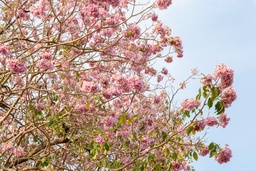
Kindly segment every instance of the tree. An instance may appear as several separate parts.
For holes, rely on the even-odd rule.
[[[222,147],[215,142],[207,143],[201,133],[208,127],[221,126],[225,128],[230,119],[225,113],[225,109],[229,107],[236,98],[236,94],[232,87],[233,79],[233,70],[223,64],[216,66],[214,74],[203,75],[194,70],[191,76],[176,88],[167,68],[158,69],[154,62],[159,61],[171,63],[175,53],[179,59],[183,56],[182,42],[179,37],[171,35],[171,29],[163,24],[155,13],[156,9],[164,10],[171,5],[171,0],[157,0],[153,2],[141,3],[134,0],[21,0],[17,1],[1,0],[0,5],[1,9],[0,16],[0,83],[1,87],[0,112],[0,155],[0,168],[4,170],[132,170],[170,170],[174,171],[183,170],[192,170],[191,162],[198,159],[198,155],[213,157],[221,164],[230,161],[232,153],[228,146]],[[173,102],[179,91],[185,88],[187,81],[193,78],[200,78],[202,84],[195,98],[187,98],[179,106]]]

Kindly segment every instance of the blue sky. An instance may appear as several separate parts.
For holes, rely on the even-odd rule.
[[[212,73],[216,64],[224,63],[235,70],[235,75],[234,88],[237,92],[238,98],[226,112],[232,118],[226,129],[218,128],[209,129],[207,137],[209,142],[214,141],[223,145],[228,144],[233,152],[233,157],[229,163],[220,165],[213,159],[201,158],[194,164],[196,171],[256,171],[256,160],[255,156],[256,152],[256,114],[255,110],[256,102],[255,98],[256,94],[256,0],[206,0],[173,0],[173,4],[166,11],[162,11],[159,15],[162,20],[172,28],[172,34],[180,36],[183,42],[184,50],[184,55],[183,59],[176,59],[170,67],[175,77],[184,78],[189,75],[190,69],[196,67],[204,73]],[[191,94],[195,94],[196,89],[191,89]]]

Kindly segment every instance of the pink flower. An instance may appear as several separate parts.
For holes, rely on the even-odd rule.
[[[50,52],[46,51],[44,52],[43,52],[39,55],[44,59],[48,59],[48,60],[52,59],[52,56]]]
[[[95,138],[95,142],[101,145],[103,145],[105,143],[104,140],[101,135],[99,135]]]
[[[158,75],[157,78],[157,82],[161,82],[163,80],[163,76],[162,75]]]
[[[230,159],[232,156],[232,152],[230,148],[229,149],[227,144],[226,147],[219,153],[215,156],[216,161],[220,164],[226,163],[230,161]]]
[[[167,57],[164,61],[168,63],[174,62],[173,61],[172,57]]]
[[[224,101],[223,104],[224,107],[226,108],[230,107],[233,102],[234,101],[235,101],[237,97],[236,92],[231,88],[233,87],[228,87],[223,93],[221,96]]]
[[[1,45],[0,43],[0,54],[7,56],[9,56],[13,53],[4,45]]]
[[[154,21],[154,22],[158,20],[158,15],[154,13],[153,13],[151,17],[152,21]]]
[[[0,61],[4,67],[6,64],[6,58],[2,56],[0,57]]]
[[[18,147],[13,150],[13,154],[17,157],[19,157],[25,155],[24,149],[20,147]]]
[[[209,151],[208,147],[205,147],[201,149],[199,155],[202,156],[206,156],[209,152]]]
[[[219,125],[218,124],[218,120],[214,117],[212,117],[208,116],[205,120],[205,124],[209,126]]]
[[[140,34],[140,28],[137,24],[133,23],[128,25],[128,29],[124,32],[124,37],[128,39],[134,40],[138,38],[139,38]]]
[[[85,10],[85,14],[89,17],[95,17],[95,18],[99,17],[99,7],[98,6],[94,4],[91,4],[87,6]]]
[[[17,13],[18,17],[24,20],[28,20],[29,19],[29,15],[22,9],[18,10]]]
[[[13,151],[14,148],[12,144],[7,143],[3,143],[2,145],[1,143],[1,150],[2,152],[9,151]]]
[[[115,118],[112,116],[106,116],[103,120],[103,124],[108,128],[112,127],[115,123],[116,122],[116,118]]]
[[[131,77],[128,82],[129,82],[129,83],[133,88],[139,92],[141,92],[141,93],[145,91],[145,86],[142,78],[138,77]]]
[[[17,73],[22,73],[26,71],[27,69],[24,64],[23,62],[19,61],[16,59],[13,59],[9,60],[9,67],[12,72]]]
[[[194,131],[201,131],[205,128],[206,122],[205,124],[205,120],[201,120],[201,121],[196,122],[196,125],[194,129],[196,130]]]
[[[182,58],[183,57],[183,53],[181,52],[177,54],[178,59],[179,58]]]
[[[41,111],[45,109],[45,105],[44,105],[41,103],[37,103],[36,106],[37,109]]]
[[[37,62],[37,67],[44,70],[52,69],[53,68],[53,64],[52,61],[44,60],[46,59],[42,59]]]
[[[205,86],[207,86],[212,85],[212,81],[216,79],[215,78],[213,75],[209,74],[207,75],[202,77],[200,81],[202,85],[203,84]]]
[[[229,116],[228,118],[227,116],[224,112],[223,114],[221,114],[218,118],[220,122],[220,126],[222,126],[224,128],[227,126],[230,120]]]
[[[230,68],[223,64],[222,64],[220,65],[219,65],[215,67],[215,71],[214,74],[216,78],[220,78],[221,79],[220,86],[223,89],[228,87],[232,85],[233,81],[234,73],[233,69]]]
[[[168,70],[166,68],[162,68],[162,69],[161,73],[165,75],[169,74],[168,73]]]
[[[186,110],[192,110],[199,107],[200,105],[200,101],[195,100],[197,99],[190,98],[192,99],[187,99],[182,102],[181,104],[182,108],[184,108]]]
[[[156,0],[157,7],[161,10],[165,9],[172,4],[172,0]]]
[[[21,77],[17,75],[13,75],[12,77],[12,81],[17,84],[22,85],[23,85],[23,81],[22,77]]]
[[[99,91],[99,89],[98,85],[93,82],[88,81],[84,81],[82,85],[81,90],[82,91],[89,93],[95,93]]]

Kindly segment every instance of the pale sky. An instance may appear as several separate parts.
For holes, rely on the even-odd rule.
[[[237,92],[238,98],[226,112],[232,118],[226,129],[220,128],[213,128],[208,131],[208,142],[213,141],[222,145],[228,144],[234,153],[229,163],[220,165],[216,162],[214,158],[210,159],[201,157],[194,164],[196,171],[256,171],[256,114],[255,110],[256,104],[256,0],[173,0],[173,4],[165,11],[161,11],[160,18],[172,28],[173,35],[179,35],[183,41],[184,51],[184,57],[181,59],[174,58],[174,62],[170,67],[176,77],[185,78],[190,73],[190,69],[196,67],[204,73],[212,73],[214,70],[214,66],[219,64],[224,63],[235,70],[234,88]],[[195,94],[196,89],[192,89],[191,94]],[[185,95],[190,96],[190,93]]]

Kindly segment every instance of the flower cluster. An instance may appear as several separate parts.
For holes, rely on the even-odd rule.
[[[191,98],[192,99],[187,99],[182,102],[181,104],[182,108],[189,111],[199,107],[201,102],[195,99]]]
[[[213,75],[209,74],[207,75],[202,77],[200,81],[202,85],[203,84],[205,86],[211,86],[212,85],[212,81],[216,79],[215,78]]]
[[[138,38],[140,35],[140,28],[137,24],[133,23],[128,25],[128,29],[124,32],[124,37],[128,39],[134,40]]]
[[[225,108],[226,108],[230,107],[232,103],[236,100],[237,96],[235,91],[234,91],[232,87],[229,87],[225,89],[221,96],[223,100],[223,104]]]
[[[165,9],[172,4],[172,0],[156,0],[157,7],[161,10],[164,10]]]
[[[231,157],[232,157],[232,152],[230,148],[226,145],[226,147],[215,156],[215,158],[219,164],[221,164],[229,162]]]
[[[47,59],[42,59],[37,62],[37,67],[44,70],[52,69],[54,67],[52,61],[46,60]]]
[[[199,155],[202,156],[207,156],[205,155],[209,154],[210,151],[209,150],[207,146],[206,146],[204,147],[203,147],[200,151]]]
[[[15,147],[11,144],[7,143],[2,143],[1,145],[1,149],[0,151],[3,152],[9,152],[13,153],[16,157],[19,157],[25,155],[25,153],[24,148],[20,147]]]
[[[215,70],[214,75],[217,79],[221,79],[220,86],[220,88],[224,89],[232,85],[233,81],[234,73],[233,69],[230,68],[223,64],[216,66]]]
[[[22,61],[20,61],[16,59],[13,59],[9,60],[9,66],[10,70],[14,73],[24,73],[27,69]]]
[[[225,113],[221,114],[218,118],[220,123],[220,127],[221,126],[224,128],[227,126],[230,120],[229,116],[228,118],[226,114],[227,113]]]

